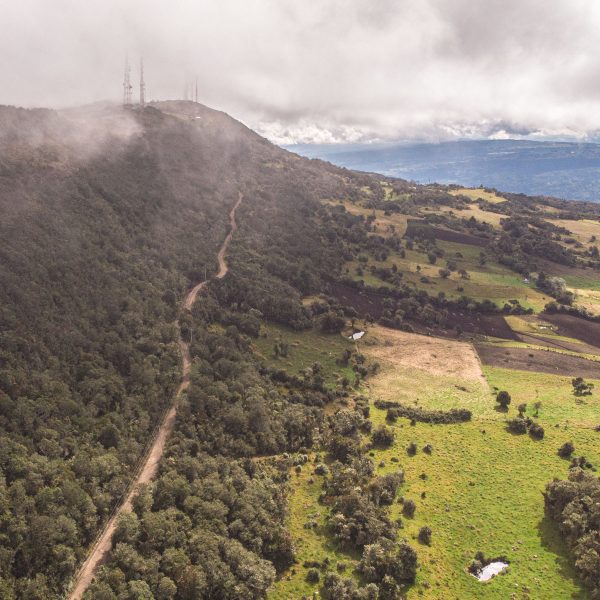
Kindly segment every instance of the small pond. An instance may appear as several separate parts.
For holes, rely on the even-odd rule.
[[[359,331],[354,333],[348,338],[351,340],[356,341],[362,338],[365,334],[365,332],[363,331]]]
[[[494,561],[484,566],[478,574],[474,576],[480,581],[487,581],[504,571],[509,565],[505,562],[499,561]]]

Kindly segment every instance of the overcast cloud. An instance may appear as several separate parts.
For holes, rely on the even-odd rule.
[[[152,99],[182,98],[185,79],[198,76],[200,102],[226,111],[279,143],[383,140],[388,139],[444,139],[456,137],[517,137],[521,135],[595,135],[600,128],[600,2],[594,0],[49,0],[0,0],[0,103],[27,106],[71,106],[105,99],[120,100],[124,56],[127,51],[133,66],[133,83],[137,85],[137,60],[144,55],[148,96]]]

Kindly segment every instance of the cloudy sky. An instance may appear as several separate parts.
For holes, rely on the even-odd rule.
[[[151,99],[183,98],[185,80],[198,77],[200,102],[225,110],[279,143],[492,137],[596,135],[600,128],[600,3],[596,0],[47,0],[2,0],[0,19],[0,104],[62,107],[121,97],[123,63],[126,52],[134,64],[133,79],[137,86],[137,60],[144,55],[148,94]]]

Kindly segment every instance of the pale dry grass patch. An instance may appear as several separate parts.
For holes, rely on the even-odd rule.
[[[421,370],[434,376],[451,377],[477,382],[483,385],[487,385],[476,351],[470,343],[411,333],[378,326],[369,328],[369,335],[370,341],[369,354],[375,360],[391,363],[395,367]]]

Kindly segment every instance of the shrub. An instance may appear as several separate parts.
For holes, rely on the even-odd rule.
[[[384,425],[382,425],[375,430],[372,435],[372,441],[374,445],[382,448],[386,448],[392,445],[395,439],[395,435],[393,431]]]
[[[583,378],[577,377],[572,380],[573,392],[577,396],[591,395],[594,384],[590,383],[586,383]]]
[[[325,333],[340,333],[343,328],[345,324],[344,318],[332,312],[328,312],[320,317],[319,324],[320,330]]]
[[[369,485],[368,491],[370,500],[377,506],[391,505],[393,502],[399,487],[404,482],[404,475],[402,471],[398,471],[398,472],[376,477]]]
[[[388,540],[381,540],[364,548],[362,558],[357,569],[366,581],[380,584],[386,580],[385,587],[392,583],[400,584],[413,582],[416,576],[417,554],[411,546],[404,542],[398,545]]]
[[[314,568],[312,568],[308,570],[306,577],[307,582],[314,584],[318,583],[320,579],[320,574],[318,570]]]
[[[416,509],[416,503],[411,499],[409,499],[404,501],[403,506],[402,513],[405,517],[410,518],[414,516]]]
[[[409,456],[415,456],[417,452],[417,447],[416,443],[412,442],[407,446],[406,451]]]
[[[389,408],[387,412],[386,417],[386,421],[390,422],[391,423],[395,423],[399,417],[399,413],[397,409],[395,408]]]
[[[422,526],[424,527],[421,527],[418,534],[418,538],[419,542],[426,545],[430,545],[432,532],[431,528],[427,526]]]
[[[516,434],[523,434],[527,433],[527,423],[524,419],[520,418],[514,418],[507,421],[507,428],[509,432]]]
[[[366,545],[376,543],[384,538],[395,539],[394,527],[382,509],[376,506],[366,496],[353,493],[337,498],[332,510],[332,515],[329,521],[329,527],[334,538],[344,548],[361,548]]]
[[[437,424],[449,424],[471,421],[472,414],[469,410],[463,409],[452,409],[449,411],[436,410],[432,411],[416,407],[403,405],[397,402],[393,401],[375,400],[375,406],[382,410],[389,410],[394,409],[399,417],[407,418],[416,421]]]
[[[507,410],[511,402],[511,398],[510,394],[506,391],[499,391],[496,397],[496,401],[503,410]]]
[[[540,440],[544,438],[545,432],[542,426],[535,422],[530,425],[529,430],[530,435],[535,439],[536,439]]]
[[[558,450],[558,454],[561,458],[565,458],[566,459],[570,458],[573,453],[575,449],[575,448],[572,442],[565,442]]]
[[[330,472],[328,468],[325,464],[321,463],[320,463],[315,467],[314,472],[317,475],[322,475],[320,476],[326,475]]]

